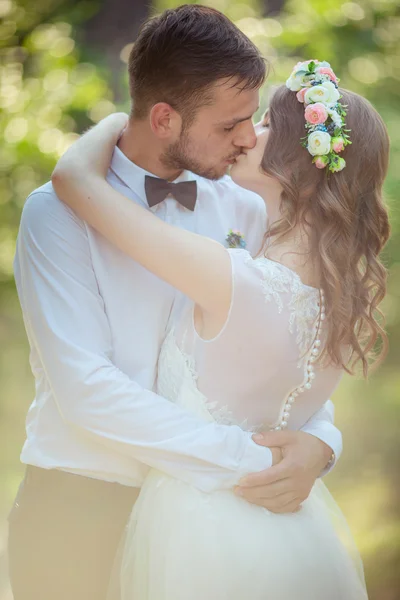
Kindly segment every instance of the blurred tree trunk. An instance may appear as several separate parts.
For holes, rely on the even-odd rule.
[[[272,17],[280,14],[285,4],[285,0],[263,0],[263,15],[266,17]]]
[[[120,58],[121,50],[128,44],[134,42],[141,25],[151,14],[152,6],[152,0],[102,0],[99,12],[83,25],[83,40],[85,44],[94,50],[102,51],[105,61],[111,72],[111,79],[110,83],[115,95],[115,102],[123,101],[125,91],[122,85],[121,77],[126,67]]]

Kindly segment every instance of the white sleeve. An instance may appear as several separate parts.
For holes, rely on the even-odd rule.
[[[92,264],[86,227],[76,216],[51,193],[38,191],[28,199],[23,211],[17,245],[15,272],[17,287],[29,339],[36,348],[54,396],[59,411],[65,421],[115,452],[122,453],[192,484],[204,491],[233,487],[243,475],[271,467],[271,452],[253,442],[250,434],[237,427],[203,422],[161,396],[142,388],[112,363],[112,338],[108,321]]]
[[[322,477],[333,469],[341,455],[343,447],[342,439],[342,435],[339,429],[334,424],[334,405],[330,399],[321,408],[321,409],[313,415],[301,429],[303,432],[311,434],[327,444],[332,450],[334,457],[328,464],[321,474]]]

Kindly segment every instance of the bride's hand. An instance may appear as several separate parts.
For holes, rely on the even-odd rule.
[[[128,116],[124,113],[115,113],[105,118],[83,135],[75,142],[71,146],[59,160],[52,175],[52,182],[57,182],[67,177],[73,177],[83,181],[92,175],[106,177],[115,147],[120,137],[128,122]]]

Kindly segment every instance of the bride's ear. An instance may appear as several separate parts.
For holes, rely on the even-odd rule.
[[[160,102],[153,106],[150,112],[150,125],[153,132],[160,140],[174,140],[180,135],[182,123],[181,116],[167,103]]]

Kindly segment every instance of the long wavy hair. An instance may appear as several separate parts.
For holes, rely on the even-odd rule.
[[[341,154],[347,165],[342,172],[332,173],[315,167],[306,148],[301,147],[300,141],[305,135],[304,105],[297,100],[296,95],[284,86],[280,86],[273,95],[268,113],[270,131],[261,167],[266,174],[278,180],[283,190],[281,197],[281,219],[271,225],[266,234],[265,248],[282,240],[299,224],[308,234],[309,256],[319,276],[319,286],[324,290],[327,322],[327,337],[320,360],[354,373],[354,366],[361,361],[363,373],[366,377],[370,364],[380,362],[387,350],[387,337],[384,330],[384,319],[379,306],[386,293],[387,271],[378,257],[388,239],[390,231],[388,215],[382,196],[382,187],[387,172],[389,156],[389,140],[386,128],[380,116],[366,99],[341,88],[341,103],[347,106],[346,122],[352,143]]]

